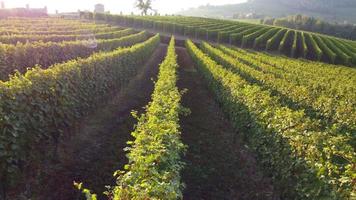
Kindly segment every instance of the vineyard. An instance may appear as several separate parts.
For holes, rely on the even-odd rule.
[[[258,50],[264,50],[272,52],[277,52],[295,58],[301,58],[334,64],[351,65],[356,65],[356,42],[352,41],[319,34],[294,30],[285,28],[231,21],[214,19],[200,18],[195,17],[167,16],[163,17],[157,16],[146,17],[134,16],[104,15],[98,14],[91,18],[98,20],[104,20],[110,22],[114,22],[126,26],[140,27],[148,29],[152,29],[173,34],[178,34],[201,40],[207,40],[213,42],[222,43]]]
[[[82,13],[81,19],[45,18],[12,18],[0,20],[0,199],[138,199],[233,199],[280,200],[284,199],[345,200],[356,198],[356,68],[356,42],[324,35],[278,27],[215,19],[175,16],[131,16]]]

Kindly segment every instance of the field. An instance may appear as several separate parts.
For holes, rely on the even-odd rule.
[[[12,18],[0,20],[0,199],[87,199],[193,199],[245,199],[268,200],[287,199],[346,200],[355,198],[356,154],[356,42],[318,34],[250,23],[202,18],[171,16],[149,16],[93,15],[84,12],[81,19],[39,18]]]
[[[284,28],[243,22],[193,17],[171,16],[162,17],[158,16],[142,17],[138,16],[98,15],[91,17],[100,20],[105,20],[109,22],[113,22],[127,26],[142,27],[144,28],[184,35],[192,38],[234,45],[246,48],[251,48],[257,50],[265,50],[271,52],[278,52],[294,58],[301,58],[335,64],[352,65],[356,65],[356,42],[324,35]]]

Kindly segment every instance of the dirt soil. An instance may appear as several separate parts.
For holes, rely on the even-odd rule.
[[[264,177],[257,165],[253,155],[243,143],[240,134],[235,131],[232,126],[226,118],[218,104],[214,99],[212,94],[204,83],[204,80],[195,69],[194,64],[186,49],[178,47],[177,51],[180,68],[178,85],[180,89],[188,88],[188,92],[183,96],[182,105],[191,109],[191,115],[182,118],[181,122],[182,132],[182,140],[188,147],[188,151],[184,159],[186,165],[183,175],[183,181],[186,185],[184,192],[184,200],[191,200],[263,200],[276,199],[270,179]]]
[[[143,68],[142,72],[130,82],[127,88],[122,91],[107,103],[99,108],[89,116],[84,119],[74,136],[68,141],[64,141],[60,147],[60,162],[48,165],[47,173],[41,183],[38,193],[40,193],[39,199],[47,200],[51,199],[56,200],[70,200],[81,199],[81,195],[73,186],[73,181],[84,182],[84,186],[92,190],[100,196],[99,200],[103,198],[102,192],[106,191],[105,185],[114,185],[115,181],[113,174],[114,170],[122,169],[127,162],[123,149],[127,146],[126,142],[132,139],[130,135],[137,121],[131,115],[131,110],[143,111],[143,107],[147,105],[150,100],[153,89],[153,82],[152,78],[156,79],[159,64],[163,61],[167,49],[166,45],[160,45]]]
[[[181,103],[192,111],[190,115],[181,117],[182,140],[189,148],[183,160],[187,164],[182,174],[183,181],[186,185],[184,192],[184,200],[279,200],[270,179],[264,176],[258,166],[255,158],[243,141],[240,133],[236,132],[209,90],[203,79],[197,71],[191,58],[185,48],[177,47],[179,74],[178,86],[180,90],[189,89],[184,95]],[[133,109],[143,113],[143,107],[149,103],[153,88],[152,78],[156,79],[158,71],[158,66],[162,61],[166,53],[167,45],[161,45],[143,68],[142,72],[130,82],[129,86],[85,118],[82,121],[72,137],[64,140],[59,148],[59,162],[49,163],[45,170],[46,173],[41,175],[36,187],[30,189],[31,193],[24,194],[28,197],[16,199],[27,199],[32,198],[42,200],[78,200],[84,198],[73,186],[73,181],[84,182],[84,186],[99,195],[99,199],[106,199],[102,193],[106,190],[105,185],[115,185],[115,180],[112,174],[115,170],[122,169],[127,162],[123,149],[127,146],[126,142],[132,139],[130,135],[134,128],[136,121],[130,114]]]

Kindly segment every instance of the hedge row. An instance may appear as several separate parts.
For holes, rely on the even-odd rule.
[[[173,200],[182,199],[182,191],[183,187],[180,174],[184,164],[180,159],[186,148],[181,141],[180,134],[179,116],[181,111],[180,99],[181,101],[181,95],[176,85],[177,79],[177,58],[174,46],[174,38],[172,38],[168,48],[167,56],[161,65],[158,77],[152,97],[152,100],[146,108],[146,113],[138,118],[138,124],[133,133],[134,141],[128,143],[132,145],[130,146],[128,156],[129,162],[125,167],[125,171],[118,171],[114,173],[117,175],[117,184],[111,192],[112,199],[160,199]]]
[[[266,49],[267,43],[267,41],[273,37],[273,36],[278,34],[276,34],[280,29],[278,28],[274,28],[270,29],[261,35],[259,37],[255,38],[253,46],[254,49]]]
[[[323,53],[325,58],[323,59],[327,59],[330,63],[334,64],[336,60],[337,55],[329,48],[319,36],[315,35],[313,35],[313,38],[316,42],[319,47],[322,51]]]
[[[45,20],[50,18],[48,18],[41,20],[33,20],[31,21],[19,19],[19,20],[8,18],[10,19],[3,19],[0,23],[0,28],[4,28],[2,29],[14,27],[15,28],[22,28],[39,29],[52,27],[67,28],[74,28],[82,26],[94,26],[101,27],[99,28],[110,26],[107,24],[98,24],[86,21],[74,20],[56,19],[59,21],[47,20]]]
[[[352,152],[348,145],[344,145],[342,137],[334,136],[326,130],[321,131],[318,127],[318,123],[309,119],[302,111],[295,111],[281,105],[278,97],[272,95],[269,91],[261,89],[258,85],[251,84],[237,74],[231,71],[226,69],[214,61],[195,46],[192,42],[188,41],[187,46],[200,71],[206,79],[209,86],[235,126],[237,130],[245,135],[250,147],[257,153],[259,162],[266,172],[271,175],[274,184],[281,193],[281,199],[348,199],[352,191],[352,162],[343,165],[343,170],[339,169],[339,154],[349,159],[352,153],[344,153],[347,152]],[[221,56],[225,55],[220,52],[215,54]]]
[[[133,30],[121,32],[121,37],[113,39],[86,41],[67,41],[58,43],[54,42],[48,42],[20,43],[13,45],[0,44],[0,80],[7,80],[10,74],[13,74],[16,70],[24,74],[28,68],[31,68],[37,65],[43,68],[45,68],[56,63],[60,63],[64,61],[81,57],[82,58],[87,57],[94,52],[101,51],[111,51],[121,46],[130,46],[136,43],[141,42],[147,38],[147,34],[144,31],[133,35]]]
[[[57,64],[45,70],[38,68],[34,68],[28,71],[23,75],[17,75],[7,82],[0,82],[0,175],[2,188],[14,182],[21,175],[21,171],[32,161],[36,163],[45,156],[38,150],[49,144],[56,146],[60,137],[82,117],[100,103],[107,100],[114,92],[119,90],[127,85],[131,78],[137,74],[143,64],[152,54],[160,42],[160,37],[157,35],[144,42],[128,48],[122,48],[109,52],[103,52],[95,54],[85,59],[80,59],[71,61],[61,64]]]
[[[209,24],[201,25],[195,29],[195,34],[196,38],[200,38],[205,39],[207,38],[207,33],[209,32],[206,32],[212,28],[216,27],[220,28],[220,27],[224,26],[224,24],[220,24],[212,23],[214,24]]]
[[[0,30],[4,31],[9,30],[28,31],[51,31],[55,30],[60,31],[77,30],[82,29],[92,29],[97,28],[97,29],[110,27],[109,25],[95,24],[87,24],[83,23],[85,24],[70,25],[58,26],[39,26],[35,24],[33,24],[30,26],[16,26],[0,27]]]
[[[356,51],[354,52],[345,45],[342,43],[333,38],[330,38],[330,41],[338,48],[344,53],[350,57],[351,57],[351,62],[354,64],[356,64]]]
[[[221,43],[221,35],[219,38],[219,33],[228,33],[226,32],[231,31],[241,27],[241,25],[239,24],[237,25],[227,26],[224,28],[214,28],[210,30],[207,30],[207,40],[210,40],[219,42],[220,41]]]
[[[231,68],[238,69],[240,73],[244,73],[245,78],[252,82],[260,84],[263,88],[267,88],[280,95],[285,105],[286,105],[292,108],[304,109],[306,114],[321,121],[326,127],[333,127],[335,134],[350,135],[356,128],[356,115],[356,108],[351,109],[342,101],[352,97],[355,95],[347,95],[347,91],[344,91],[344,97],[335,97],[330,90],[319,87],[316,88],[315,85],[307,84],[300,84],[289,77],[292,76],[297,76],[297,74],[289,74],[280,70],[275,70],[273,66],[264,63],[256,59],[254,59],[245,54],[223,47],[221,47],[222,53],[226,53],[225,58],[229,57],[229,61],[233,60],[237,58],[238,62],[228,64],[233,67]],[[346,124],[347,120],[351,123]],[[259,66],[255,67],[251,68],[251,66]],[[356,139],[355,135],[352,139]],[[354,100],[350,100],[351,103]]]
[[[280,42],[279,46],[278,48],[279,52],[289,54],[287,53],[289,50],[288,46],[292,44],[291,43],[292,38],[294,38],[295,31],[291,30],[288,30],[285,34]]]
[[[0,26],[13,25],[19,25],[17,26],[26,25],[32,25],[36,23],[36,24],[51,25],[63,25],[74,24],[72,25],[81,24],[88,24],[88,22],[81,21],[77,20],[68,19],[58,18],[39,18],[21,17],[15,18],[17,17],[10,17],[12,18],[2,19],[0,22]]]
[[[291,56],[292,58],[296,57],[297,52],[298,48],[298,41],[300,41],[299,35],[298,33],[300,32],[295,32],[292,45],[291,52]]]
[[[241,25],[241,27],[237,28],[232,28],[234,29],[224,31],[220,31],[218,34],[218,42],[221,43],[231,43],[230,38],[230,34],[239,32],[248,28],[248,27],[252,27],[254,25]]]
[[[320,60],[322,59],[324,54],[323,51],[322,51],[312,35],[308,33],[305,33],[304,35],[306,40],[307,46],[308,44],[309,53],[309,57],[318,61],[322,61]]]
[[[22,35],[26,34],[31,35],[66,35],[85,34],[92,33],[107,32],[111,32],[123,30],[123,28],[121,27],[105,27],[103,28],[91,28],[64,30],[54,30],[40,31],[22,30],[18,30],[14,29],[0,30],[0,35]]]
[[[321,60],[325,62],[333,62],[334,59],[331,52],[335,51],[331,45],[327,42],[322,48],[317,45],[318,41],[315,41],[314,37],[319,37],[323,40],[331,37],[322,35],[281,28],[284,29],[274,33],[276,27],[270,26],[223,20],[203,18],[194,17],[172,16],[128,16],[97,14],[93,19],[103,20],[107,20],[121,25],[138,27],[151,28],[161,31],[177,34],[182,34],[189,37],[205,40],[216,41],[225,43],[229,43],[233,45],[241,45],[243,42],[245,47],[252,47],[255,40],[257,39],[256,46],[266,46],[266,48],[256,47],[259,50],[275,50],[277,49],[282,53],[288,56],[297,57],[301,57],[314,60]],[[353,52],[351,57],[356,56],[356,44],[351,41],[337,39],[337,42],[343,45],[348,53]],[[343,53],[335,60],[341,64],[349,65],[348,59],[342,54],[348,54],[343,49]],[[261,36],[268,28],[273,29],[267,35]],[[265,44],[265,39],[270,40]],[[350,43],[346,45],[343,43]]]
[[[326,38],[320,37],[320,38],[325,44],[327,46],[331,49],[330,50],[334,52],[336,57],[335,58],[335,63],[339,63],[346,64],[348,65],[352,63],[352,57],[346,54],[347,50],[345,52],[341,49],[337,46],[339,45],[334,44],[332,40],[328,38]]]
[[[330,67],[337,68],[337,66],[313,66],[313,63],[308,64],[297,60],[287,60],[265,56],[261,54],[257,55],[246,52],[237,51],[221,46],[218,48],[228,55],[233,57],[238,60],[237,64],[240,68],[244,67],[243,71],[250,74],[249,77],[252,81],[257,82],[263,85],[267,88],[272,88],[274,92],[280,94],[284,104],[294,108],[304,109],[307,115],[319,120],[325,127],[332,127],[335,134],[339,134],[349,136],[349,141],[356,141],[356,135],[354,134],[356,129],[356,96],[354,84],[356,80],[353,76],[356,75],[356,71],[344,69],[330,70]],[[253,66],[253,68],[247,67],[244,65]],[[319,67],[323,70],[314,69]]]
[[[308,52],[309,51],[305,38],[304,32],[300,32],[297,34],[300,34],[300,42],[301,50],[301,54],[303,58],[307,58]]]
[[[260,27],[257,27],[253,26],[253,27],[243,30],[240,32],[235,33],[231,34],[230,35],[230,44],[237,45],[238,45],[242,44],[242,40],[245,34],[246,35],[251,34],[255,32],[256,31],[260,30]]]
[[[269,30],[273,28],[270,27],[263,27],[265,28],[260,28],[260,29],[254,32],[243,36],[242,41],[242,42],[241,46],[244,47],[252,47],[254,43],[255,39],[269,31]]]
[[[200,38],[207,40],[216,41],[217,39],[218,32],[221,30],[223,30],[229,27],[231,27],[231,24],[222,24],[218,25],[212,25],[203,28],[203,33]]]
[[[273,37],[268,40],[266,46],[266,50],[274,50],[278,49],[280,42],[285,35],[285,34],[287,30],[285,29],[280,29]]]
[[[348,103],[354,102],[356,105],[356,93],[354,93],[356,80],[356,70],[348,67],[304,60],[293,59],[256,52],[252,53],[242,49],[236,48],[227,48],[238,53],[238,59],[251,60],[259,61],[260,63],[255,67],[266,72],[276,74],[285,78],[298,84],[312,86],[316,91],[323,92],[327,92],[325,95],[334,97],[346,102],[343,103],[349,107],[353,107]],[[226,47],[222,48],[221,44],[221,50],[230,55],[235,56],[234,54],[230,54],[231,51],[225,51]],[[338,120],[341,122],[347,123],[348,120]],[[334,114],[331,110],[329,113]],[[328,106],[333,107],[333,104]],[[338,114],[334,116],[340,115]]]
[[[136,32],[132,29],[124,29],[126,30],[122,30],[111,32],[100,32],[93,34],[89,34],[65,35],[13,35],[4,35],[0,36],[0,41],[1,43],[10,44],[25,43],[38,41],[47,42],[58,42],[74,40],[79,40],[100,39],[111,39],[125,35],[130,34]]]

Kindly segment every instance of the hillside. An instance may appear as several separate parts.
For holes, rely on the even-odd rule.
[[[352,40],[356,40],[356,25],[349,24],[331,23],[317,18],[299,15],[294,15],[281,18],[273,18],[257,19],[255,20],[263,24],[278,26],[294,29],[307,31],[320,33],[324,34],[338,37]],[[245,19],[250,21],[254,19],[252,19]]]
[[[297,0],[293,1],[285,0],[250,0],[245,3],[228,5],[218,6],[202,6],[198,8],[195,8],[180,12],[179,14],[193,16],[220,17],[231,18],[235,14],[243,14],[254,13],[261,15],[272,17],[281,17],[296,14],[301,14],[320,18],[331,21],[356,23],[356,1],[350,0]]]

